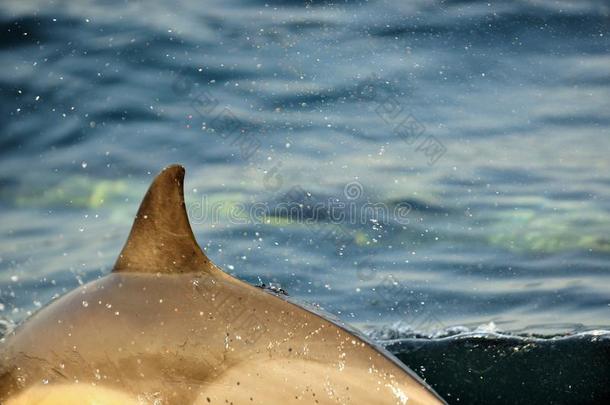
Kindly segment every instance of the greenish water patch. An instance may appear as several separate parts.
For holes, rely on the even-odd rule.
[[[85,176],[71,176],[50,187],[42,189],[29,186],[24,186],[2,191],[2,200],[12,206],[19,208],[40,208],[44,209],[61,208],[93,209],[106,208],[112,208],[129,201],[138,202],[146,188],[140,183],[124,180],[114,180],[98,179]]]
[[[579,211],[572,211],[556,213],[548,213],[544,211],[526,210],[516,210],[508,212],[503,212],[499,215],[487,219],[491,224],[487,230],[489,243],[512,251],[524,253],[543,253],[547,254],[578,250],[583,250],[601,253],[610,253],[610,240],[607,233],[610,228],[610,217],[601,212],[596,214]],[[587,222],[588,216],[592,219]]]

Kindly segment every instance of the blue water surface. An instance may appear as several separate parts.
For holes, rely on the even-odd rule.
[[[580,333],[601,336],[610,328],[610,6],[604,1],[338,1],[258,0],[236,1],[13,0],[0,3],[0,316],[8,328],[60,294],[108,273],[127,236],[137,206],[153,176],[168,163],[185,165],[187,202],[196,237],[214,262],[239,278],[255,284],[277,283],[296,299],[317,305],[384,342],[400,339],[441,339],[461,333],[486,333],[516,336],[564,337]]]

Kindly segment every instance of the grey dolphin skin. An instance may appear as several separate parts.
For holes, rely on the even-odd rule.
[[[411,372],[390,355],[345,328],[278,296],[235,279],[216,267],[197,245],[187,217],[183,193],[184,168],[174,165],[163,170],[152,183],[139,209],[130,234],[111,274],[78,288],[41,309],[4,338],[0,346],[0,403],[8,405],[27,404],[235,404],[443,404],[443,400]]]

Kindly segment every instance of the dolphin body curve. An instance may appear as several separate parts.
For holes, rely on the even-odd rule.
[[[445,402],[412,372],[388,353],[341,326],[281,298],[229,276],[211,262],[196,243],[186,212],[183,193],[184,167],[173,165],[163,170],[154,180],[141,204],[128,239],[111,274],[76,289],[41,309],[5,337],[0,344],[0,403],[8,405],[35,404],[181,404],[205,405],[210,404],[388,404],[440,404]]]

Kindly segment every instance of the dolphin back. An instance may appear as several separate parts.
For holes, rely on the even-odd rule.
[[[443,403],[442,399],[405,367],[355,333],[294,303],[231,277],[213,264],[198,245],[189,223],[183,196],[184,169],[180,166],[170,166],[160,173],[149,188],[139,209],[130,234],[111,274],[76,289],[43,308],[6,336],[0,344],[0,403],[10,405],[33,404],[232,404],[373,404],[394,405]]]

